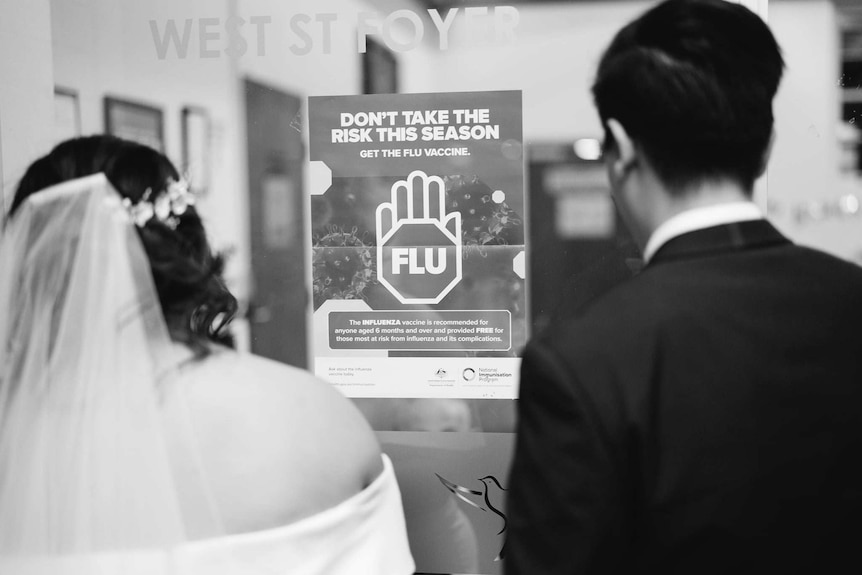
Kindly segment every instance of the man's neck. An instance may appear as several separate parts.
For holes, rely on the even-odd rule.
[[[659,226],[670,219],[684,212],[696,209],[738,202],[746,202],[751,201],[750,195],[738,184],[729,181],[707,182],[680,193],[672,193],[660,185],[653,189],[654,200],[648,204],[652,207],[645,222],[642,236],[645,243]]]
[[[697,193],[676,197],[664,196],[666,203],[656,212],[658,224],[650,231],[646,241],[641,246],[644,259],[647,263],[663,245],[677,236],[708,227],[762,218],[761,212],[750,200],[749,195],[737,186],[712,185],[701,187]]]

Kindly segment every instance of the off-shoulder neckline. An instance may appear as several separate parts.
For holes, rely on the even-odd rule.
[[[295,531],[302,531],[318,523],[326,523],[332,518],[337,518],[354,509],[359,508],[369,501],[373,501],[386,486],[394,480],[394,469],[391,461],[385,453],[381,453],[383,469],[366,487],[338,503],[313,514],[284,525],[253,531],[226,534],[188,541],[180,546],[188,549],[228,544],[241,544],[247,542],[257,542],[263,539],[277,539],[286,537]]]

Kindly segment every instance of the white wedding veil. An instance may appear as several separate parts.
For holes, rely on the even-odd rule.
[[[0,557],[73,555],[173,547],[189,539],[169,453],[160,406],[166,387],[175,375],[171,343],[143,245],[117,193],[103,174],[62,183],[29,196],[6,226],[0,245]]]

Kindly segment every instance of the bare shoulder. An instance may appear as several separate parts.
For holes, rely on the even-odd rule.
[[[336,505],[366,487],[382,470],[380,449],[372,431],[353,403],[326,382],[303,370],[252,355],[221,351],[186,370],[182,382],[187,403],[197,430],[199,445],[219,506],[223,511],[229,531],[239,532],[259,530],[286,524]]]

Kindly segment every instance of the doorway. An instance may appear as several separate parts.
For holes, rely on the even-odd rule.
[[[304,146],[300,130],[294,126],[301,107],[301,100],[298,96],[246,79],[244,83],[246,105],[251,254],[253,284],[248,313],[251,332],[251,351],[255,354],[302,368],[307,368],[306,313],[309,297],[305,282],[305,265],[302,197]]]

